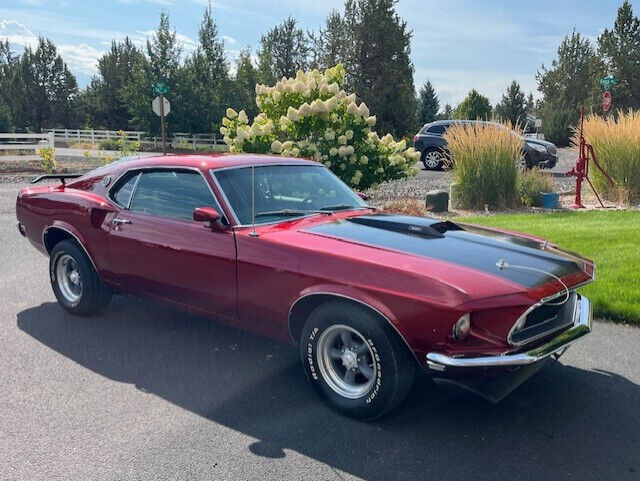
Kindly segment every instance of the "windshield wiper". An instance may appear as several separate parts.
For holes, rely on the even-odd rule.
[[[318,213],[316,214],[332,215],[332,212],[324,210],[303,210],[281,209],[283,210],[271,211],[259,212],[255,214],[255,217],[270,216],[282,215],[283,216],[297,216],[313,214]]]
[[[352,209],[369,209],[376,210],[376,208],[369,206],[362,206],[346,204],[338,204],[334,205],[324,206],[319,209],[322,211],[332,211]]]

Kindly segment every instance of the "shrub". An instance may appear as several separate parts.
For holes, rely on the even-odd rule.
[[[99,146],[100,150],[118,150],[118,141],[115,139],[109,138],[105,138],[107,139],[103,139],[99,142]]]
[[[551,192],[553,189],[553,179],[551,175],[542,173],[537,169],[533,169],[527,171],[519,172],[517,177],[516,186],[517,199],[524,205],[530,207],[534,206],[538,207],[542,205],[542,198],[541,193],[546,192]]]
[[[614,181],[615,185],[611,186],[606,178],[595,166],[591,165],[590,174],[597,190],[609,199],[632,203],[640,202],[640,111],[631,110],[627,112],[618,111],[617,117],[610,116],[606,119],[596,115],[589,115],[584,120],[584,133],[586,141],[593,146],[597,160]],[[572,141],[573,146],[577,147],[579,140],[579,131],[576,127]]]
[[[454,175],[460,206],[464,208],[481,208],[486,204],[495,207],[507,207],[513,204],[516,194],[517,164],[522,157],[523,141],[522,136],[514,135],[511,124],[502,125],[493,123],[455,124],[446,131],[445,138],[453,158]]]
[[[542,123],[545,140],[549,141],[560,147],[568,146],[571,138],[572,130],[571,126],[576,124],[578,117],[577,109],[557,109],[547,106],[541,112]]]
[[[56,158],[55,149],[49,146],[43,147],[38,150],[38,154],[39,154],[41,158],[40,165],[46,172],[50,173],[57,169],[59,164]]]
[[[372,128],[376,122],[376,117],[370,115],[369,110],[364,103],[357,104],[355,94],[348,95],[342,88],[346,70],[339,64],[321,74],[317,69],[308,74],[298,71],[296,78],[283,78],[274,86],[256,85],[256,101],[261,113],[254,118],[251,125],[244,110],[238,113],[229,108],[220,131],[232,152],[272,153],[288,156],[310,158],[323,163],[350,186],[364,189],[384,181],[401,178],[415,174],[412,167],[419,158],[419,154],[403,140],[396,142],[390,134],[380,137]]]

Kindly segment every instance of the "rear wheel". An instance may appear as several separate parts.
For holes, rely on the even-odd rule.
[[[375,314],[362,306],[338,301],[333,301],[322,305],[312,312],[303,330],[300,344],[302,361],[310,382],[327,402],[334,408],[352,417],[374,419],[389,412],[402,402],[412,386],[415,374],[415,360],[396,332]]]
[[[73,315],[90,315],[98,312],[108,304],[113,291],[103,283],[95,269],[85,253],[74,241],[64,240],[55,245],[50,254],[50,279],[54,293],[60,305]]]
[[[433,149],[433,148],[425,151],[422,155],[422,161],[425,169],[430,170],[439,170],[443,168],[445,159],[443,153],[438,149]]]

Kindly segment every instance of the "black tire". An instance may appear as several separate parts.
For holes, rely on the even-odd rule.
[[[525,170],[531,170],[534,166],[533,161],[528,153],[523,156],[523,166]]]
[[[320,395],[335,409],[351,417],[369,420],[381,417],[395,408],[405,399],[413,384],[416,370],[416,364],[412,354],[399,335],[385,320],[363,306],[343,301],[332,301],[321,305],[312,312],[305,325],[301,335],[300,350],[302,362],[309,380]],[[327,375],[326,361],[319,359],[326,343],[324,339],[337,329],[343,329],[346,327],[356,332],[351,339],[357,340],[359,335],[368,351],[364,357],[373,358],[374,372],[370,379],[374,379],[373,384],[367,388],[368,382],[363,373],[358,375],[364,383],[363,389],[368,389],[363,394],[351,398],[341,395],[331,384],[330,375]],[[340,368],[341,362],[345,371],[344,359],[336,360],[336,370]],[[340,344],[341,340],[337,338],[336,343]]]
[[[74,240],[64,240],[55,245],[50,254],[49,272],[51,284],[55,295],[60,305],[71,314],[83,316],[99,313],[109,302],[112,295],[112,290],[104,284],[84,251]],[[66,280],[70,287],[64,287],[65,280],[59,280],[59,276],[57,271],[59,267],[62,270],[71,271],[73,276],[73,271],[77,272],[77,276],[71,278],[77,279],[78,285]],[[68,288],[78,290],[78,293],[74,292],[70,294]],[[59,266],[62,261],[65,266]],[[67,268],[70,264],[74,268]],[[72,297],[77,295],[77,299]]]
[[[444,153],[440,149],[436,148],[428,148],[423,152],[421,156],[421,160],[426,170],[440,170],[444,169],[445,157]]]

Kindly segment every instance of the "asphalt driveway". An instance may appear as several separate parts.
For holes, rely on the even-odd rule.
[[[422,378],[402,408],[380,421],[368,424],[344,418],[325,407],[308,387],[294,348],[145,301],[117,296],[102,316],[82,319],[70,316],[56,304],[47,279],[47,260],[23,239],[15,227],[14,200],[18,185],[0,184],[0,414],[0,479],[154,479],[323,480],[356,479],[389,480],[519,479],[634,480],[640,479],[640,329],[596,322],[594,333],[570,349],[558,363],[551,363],[496,406],[456,388],[436,386]]]

